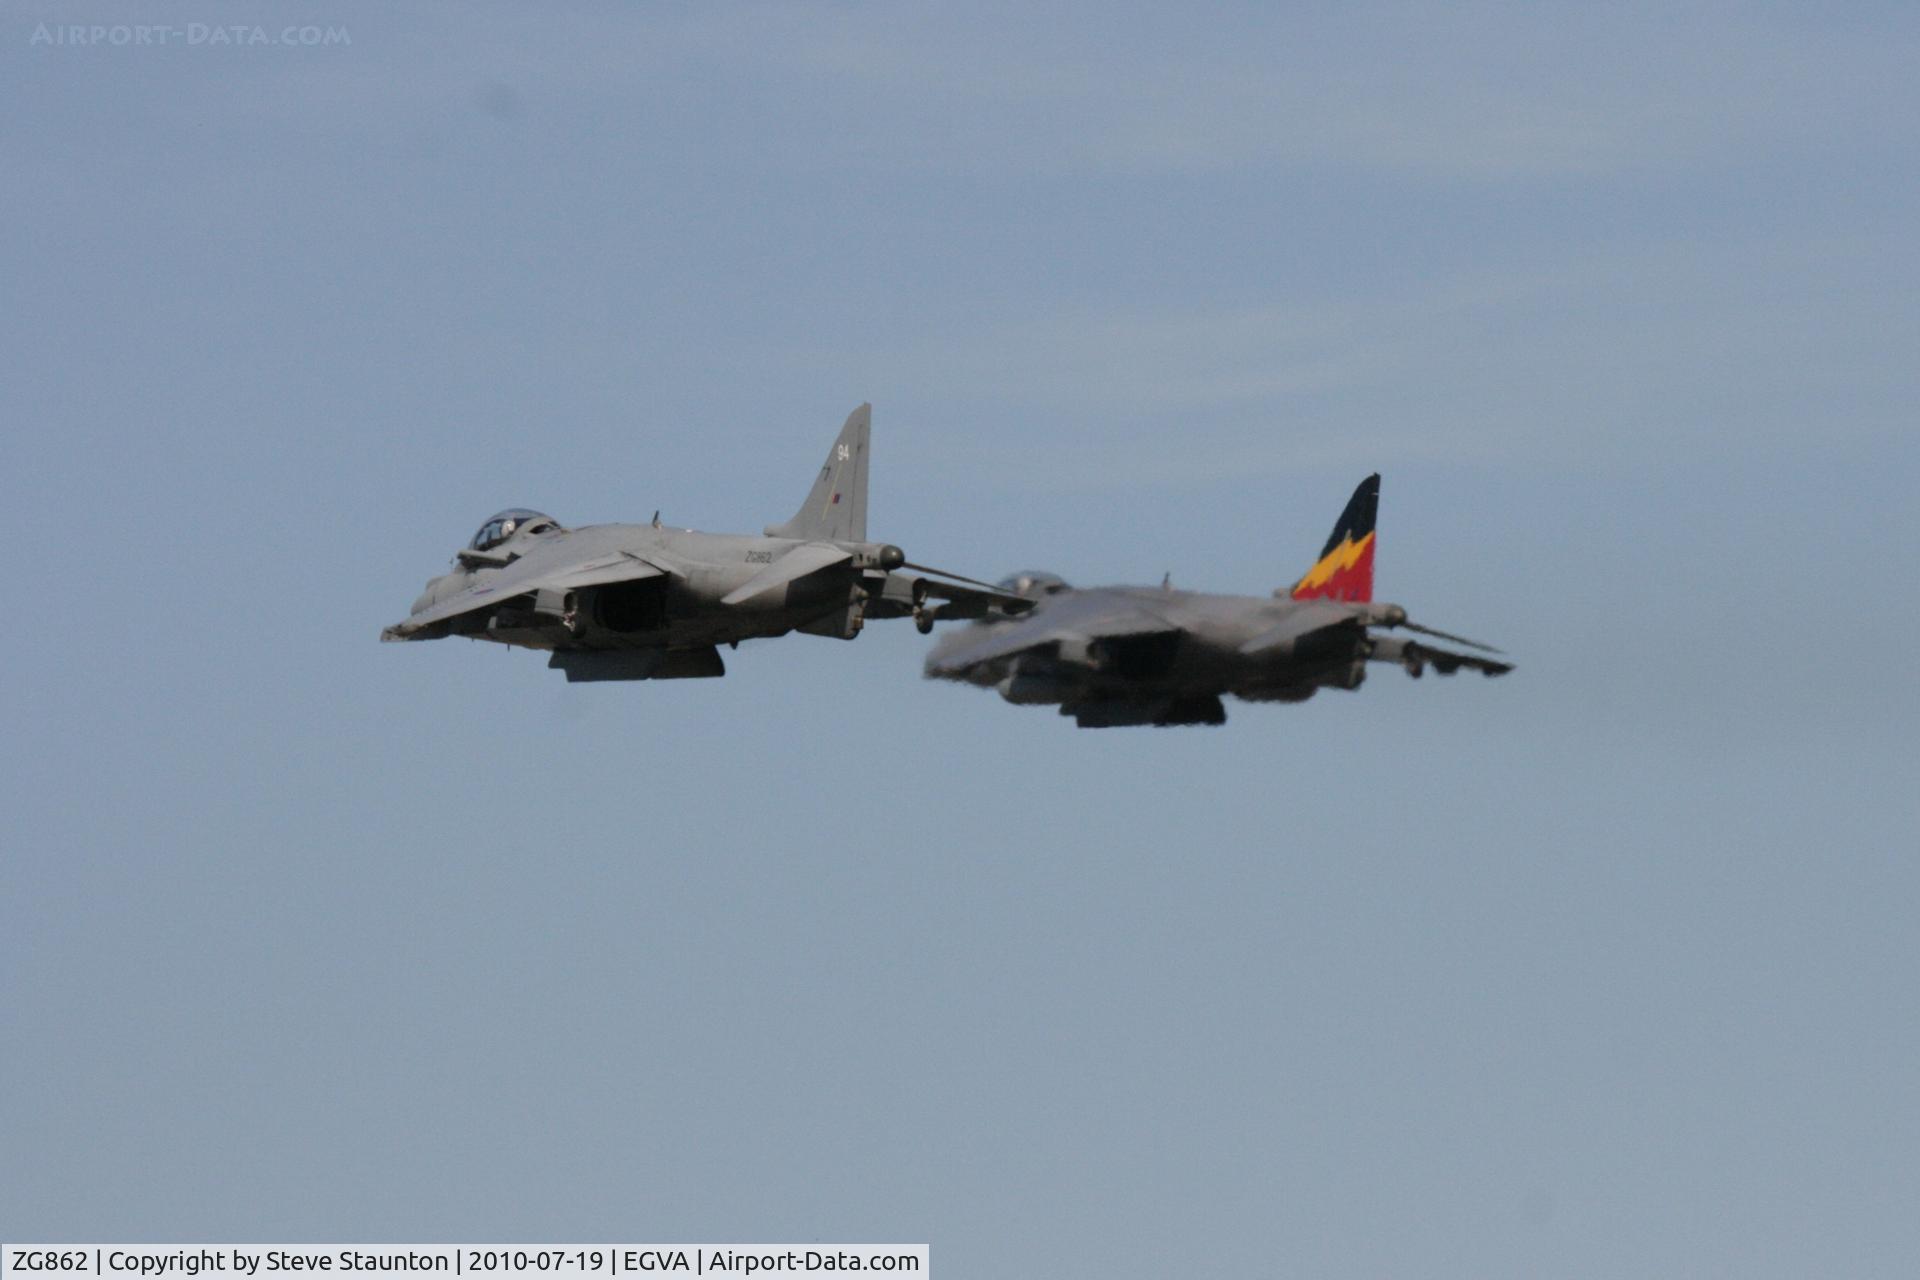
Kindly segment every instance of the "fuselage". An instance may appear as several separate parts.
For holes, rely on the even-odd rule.
[[[856,552],[854,564],[809,575],[767,594],[737,604],[721,605],[722,597],[743,586],[806,540],[715,533],[638,524],[603,524],[527,536],[504,545],[516,572],[558,570],[627,558],[660,569],[660,576],[575,590],[554,601],[525,600],[454,620],[449,633],[531,648],[676,648],[736,643],[743,639],[778,635],[840,616],[850,609],[865,544],[844,544]],[[431,580],[411,608],[415,614],[503,575],[506,566],[460,567]]]
[[[1284,650],[1245,654],[1241,647],[1281,625],[1304,605],[1291,599],[1138,587],[1064,589],[1040,600],[1031,616],[1041,626],[1050,614],[1085,613],[1093,622],[1083,640],[1062,641],[1051,653],[1026,652],[969,667],[954,677],[982,687],[996,687],[1009,702],[1074,705],[1091,701],[1173,698],[1228,694],[1255,701],[1301,701],[1323,686],[1354,688],[1363,680],[1369,643],[1364,628],[1341,629]],[[1102,637],[1096,619],[1109,609],[1116,614],[1149,615],[1166,623],[1165,632]],[[986,629],[1010,624],[989,620],[944,637],[929,659],[930,671],[946,653],[957,652]]]

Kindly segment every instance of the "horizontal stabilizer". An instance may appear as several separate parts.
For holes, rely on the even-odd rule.
[[[1412,653],[1435,668],[1442,675],[1452,675],[1456,669],[1463,668],[1478,671],[1487,676],[1494,677],[1508,673],[1514,669],[1514,664],[1477,655],[1457,653],[1414,642],[1408,646]]]
[[[1375,635],[1372,641],[1371,660],[1402,664],[1409,675],[1418,678],[1429,665],[1441,675],[1450,675],[1462,668],[1478,671],[1492,678],[1514,670],[1514,664],[1477,654],[1458,653],[1406,638]]]

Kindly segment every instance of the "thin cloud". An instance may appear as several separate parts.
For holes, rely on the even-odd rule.
[[[1104,37],[1101,15],[988,24],[939,11],[887,7],[799,17],[784,9],[702,10],[656,27],[663,50],[725,74],[748,73],[788,102],[788,118],[774,126],[808,133],[832,123],[824,138],[846,156],[960,171],[1197,173],[1271,164],[1339,165],[1439,178],[1579,177],[1677,165],[1746,148],[1868,130],[1885,134],[1897,116],[1873,109],[1880,96],[1897,95],[1914,43],[1909,31],[1805,31],[1764,15],[1463,9],[1441,19],[1422,9],[1296,15],[1245,13],[1198,31],[1176,23],[1126,42]]]
[[[1387,450],[1400,457],[1522,457],[1573,465],[1659,450],[1670,456],[1816,441],[1828,447],[1866,446],[1901,434],[1915,379],[1879,336],[1908,310],[1895,241],[1849,239],[1843,242],[1736,241],[1707,250],[1692,244],[1669,244],[1529,273],[1474,274],[1470,282],[1371,298],[1307,299],[1261,308],[1066,306],[903,342],[870,353],[906,396],[978,410],[969,431],[1002,453],[1018,450],[1050,484],[1108,485],[1225,479],[1314,463],[1362,462]],[[830,352],[798,347],[777,354],[797,368],[817,367]],[[1030,429],[1037,414],[1051,429]]]

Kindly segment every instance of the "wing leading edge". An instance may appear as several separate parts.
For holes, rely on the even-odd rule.
[[[990,626],[976,637],[971,628],[948,638],[927,659],[926,672],[929,676],[955,678],[980,665],[1049,646],[1083,648],[1099,640],[1181,634],[1182,628],[1146,609],[1108,599],[1073,596],[1049,601],[1046,606],[1022,618]]]
[[[666,576],[665,568],[627,551],[572,566],[528,566],[524,560],[382,631],[382,641],[403,641],[424,638],[423,632],[453,618],[498,604],[519,595],[546,590],[565,591]]]

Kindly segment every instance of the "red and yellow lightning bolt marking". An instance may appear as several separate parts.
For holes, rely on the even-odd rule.
[[[1375,534],[1370,532],[1356,541],[1349,536],[1324,556],[1296,584],[1291,593],[1293,599],[1327,599],[1353,601],[1371,600],[1375,541]]]

